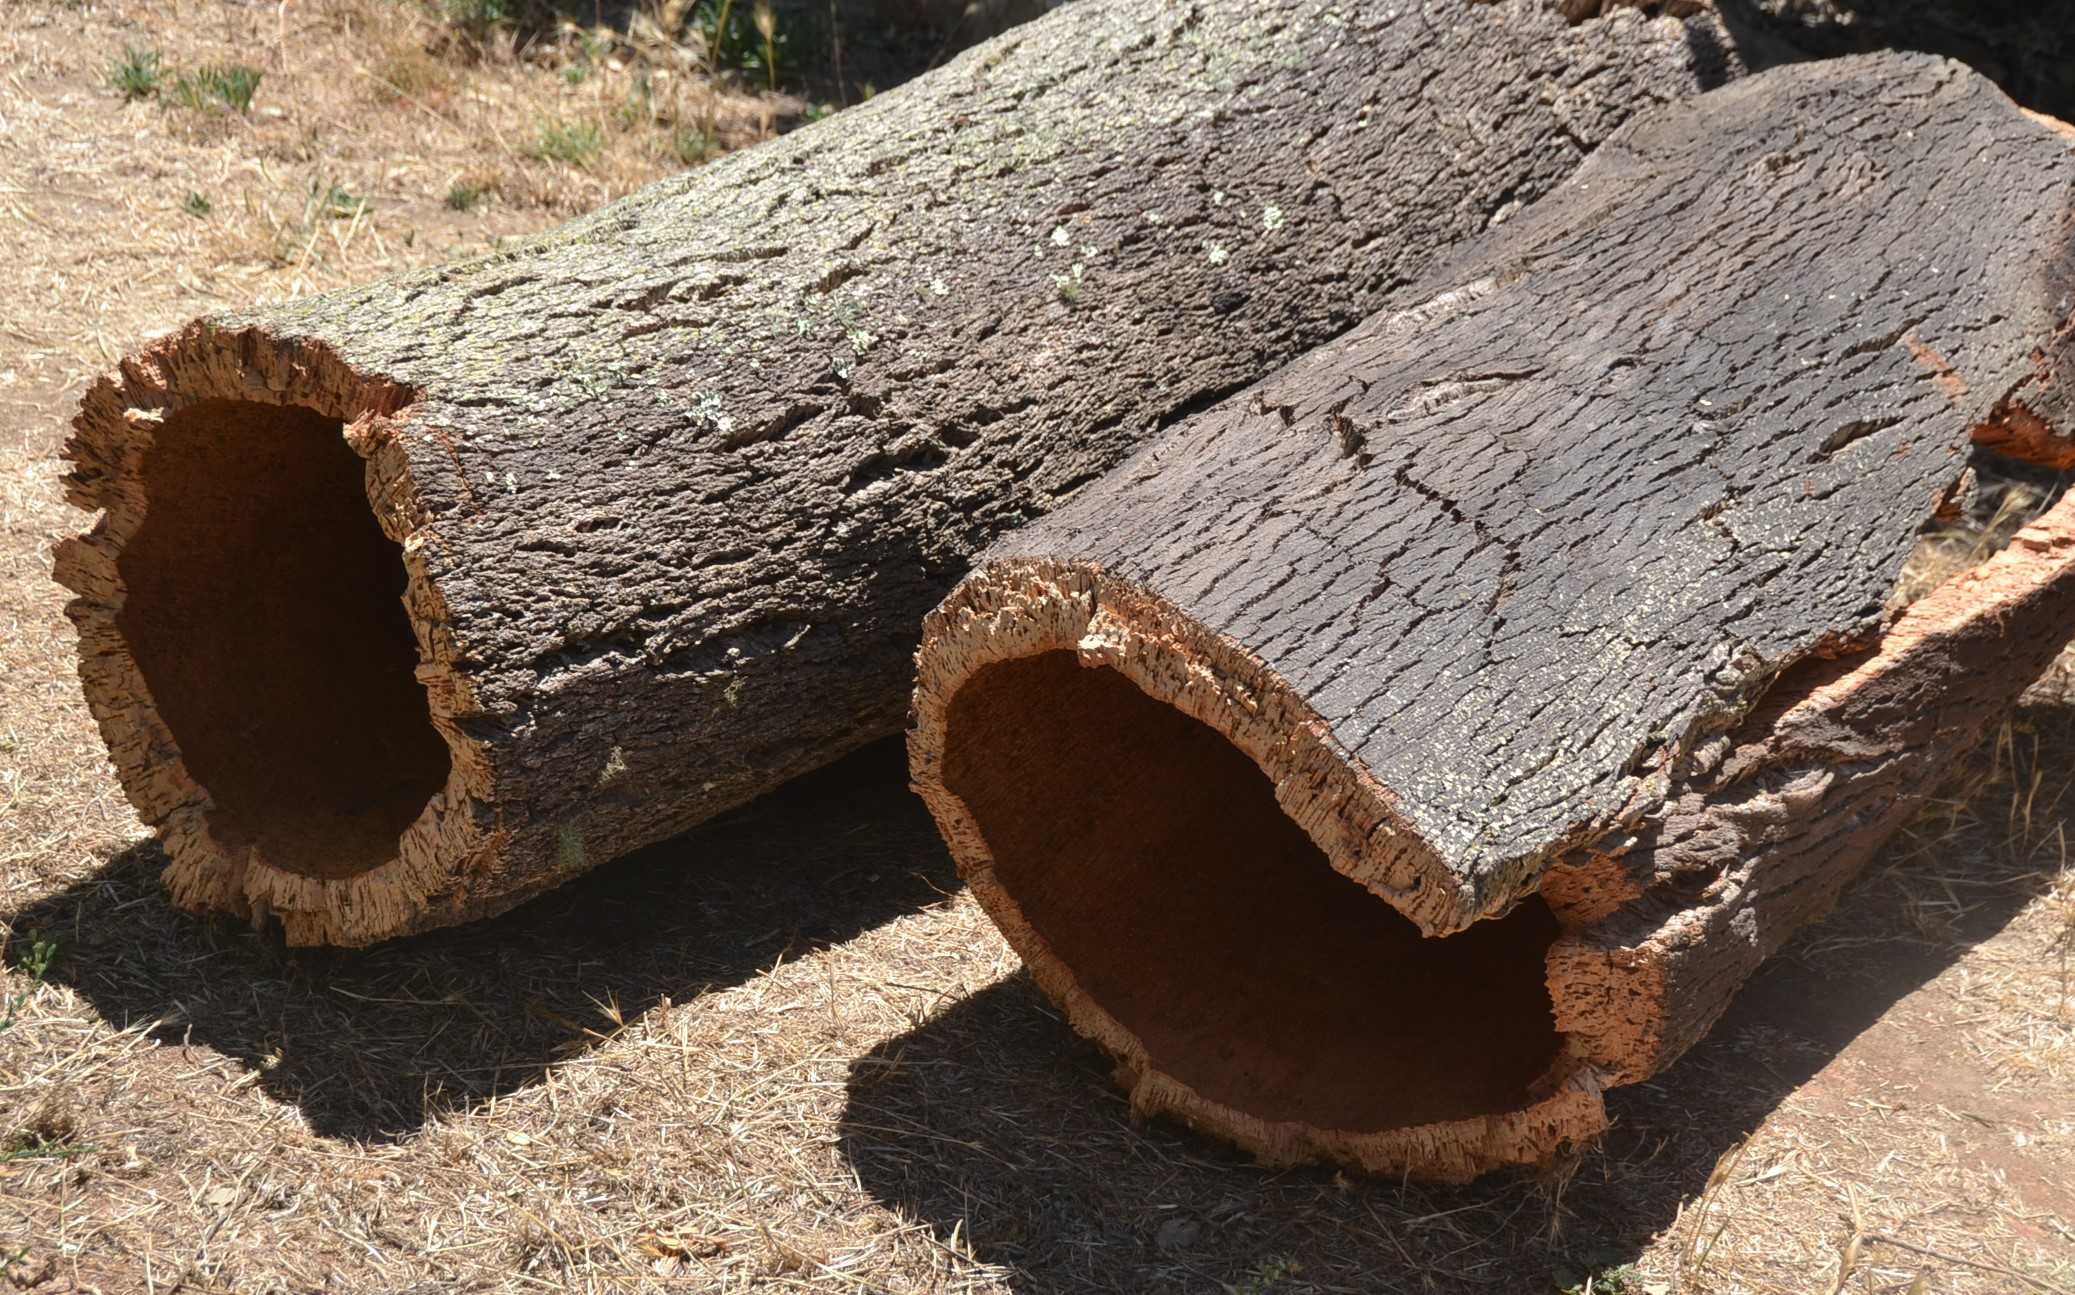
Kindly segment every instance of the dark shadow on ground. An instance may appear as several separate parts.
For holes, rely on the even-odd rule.
[[[692,832],[599,869],[501,918],[360,950],[287,950],[275,934],[182,914],[168,906],[157,877],[164,858],[154,843],[139,844],[111,861],[98,876],[9,916],[11,960],[25,956],[36,937],[55,937],[60,949],[50,977],[71,986],[117,1027],[155,1020],[154,1038],[209,1046],[250,1066],[271,1095],[300,1107],[320,1134],[363,1139],[404,1138],[434,1116],[534,1084],[556,1061],[584,1050],[611,1028],[610,1009],[629,1022],[652,1007],[724,987],[938,901],[956,886],[954,871],[920,802],[908,790],[901,744],[888,740]]]
[[[458,35],[475,41],[507,33],[524,45],[554,39],[562,30],[609,31],[625,38],[659,31],[658,23],[675,17],[680,25],[664,35],[698,50],[715,41],[714,67],[753,90],[770,84],[820,105],[845,106],[892,87],[938,65],[968,47],[1047,11],[1061,0],[770,0],[777,75],[767,74],[754,0],[501,0],[444,0],[443,11]]]
[[[2056,732],[2041,760],[2045,787],[2026,842],[2013,841],[2006,817],[2011,785],[2030,785],[2031,763],[2009,768],[1950,822],[1926,821],[1872,864],[1829,920],[1807,930],[1761,970],[1708,1038],[1659,1079],[1610,1094],[1614,1127],[1559,1188],[1523,1175],[1493,1177],[1464,1189],[1348,1180],[1325,1170],[1270,1172],[1168,1121],[1136,1126],[1101,1054],[1066,1027],[1024,974],[993,986],[853,1063],[841,1145],[864,1186],[880,1199],[1011,1270],[1015,1290],[1038,1293],[1175,1291],[1291,1295],[1319,1292],[1556,1292],[1634,1260],[1701,1193],[1720,1158],[1890,1007],[1999,930],[2049,885],[2058,866],[2056,789],[2075,781],[2075,710],[2058,705],[2029,712]]]

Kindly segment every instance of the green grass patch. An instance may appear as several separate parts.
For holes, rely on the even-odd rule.
[[[692,14],[691,27],[697,32],[708,54],[711,70],[732,67],[765,81],[768,89],[775,90],[788,58],[789,35],[776,11],[767,0],[702,0]]]
[[[23,1132],[0,1142],[0,1163],[34,1160],[64,1160],[91,1153],[93,1147],[64,1141],[50,1141],[32,1132]]]
[[[575,166],[585,166],[597,158],[603,150],[604,136],[600,126],[590,122],[551,122],[543,125],[535,144],[527,153],[534,158]]]
[[[367,198],[353,194],[343,186],[335,182],[313,187],[314,208],[317,215],[334,219],[350,219],[362,213],[369,206]]]
[[[519,17],[517,0],[441,0],[440,11],[449,23],[479,34],[497,27],[512,25]]]
[[[121,56],[111,63],[109,75],[111,84],[127,101],[148,98],[158,93],[164,73],[160,54],[153,50],[131,46],[126,48]]]
[[[1560,1295],[1642,1295],[1642,1278],[1637,1269],[1627,1263],[1586,1277],[1581,1283],[1564,1287]]]
[[[181,73],[175,77],[166,97],[179,106],[199,110],[221,107],[246,113],[264,76],[259,70],[245,64],[206,65],[190,73]]]
[[[40,937],[30,937],[27,950],[19,958],[17,965],[31,982],[29,988],[0,1000],[0,1034],[5,1034],[18,1023],[21,1011],[37,987],[44,983],[56,958],[58,947],[55,940]]]
[[[700,165],[713,155],[715,148],[714,140],[703,130],[680,125],[673,128],[671,135],[671,151],[678,161],[688,167]]]

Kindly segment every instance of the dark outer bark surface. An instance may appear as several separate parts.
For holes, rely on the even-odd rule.
[[[992,537],[1045,512],[1171,421],[1350,326],[1454,243],[1551,187],[1636,108],[1691,93],[1737,71],[1709,24],[1620,17],[1573,28],[1529,0],[1346,6],[1314,0],[1081,1],[836,118],[657,186],[533,243],[487,259],[248,315],[213,318],[139,355],[88,397],[73,447],[72,498],[90,510],[133,496],[131,431],[212,394],[304,403],[347,423],[386,528],[405,548],[434,711],[463,771],[436,809],[469,841],[470,858],[414,864],[414,882],[267,880],[263,861],[176,859],[175,897],[190,905],[274,909],[292,941],[356,943],[497,911],[571,874],[732,806],[902,724],[916,623]],[[89,681],[89,696],[149,823],[185,792],[137,789],[168,759],[162,732]],[[106,527],[60,558],[83,632],[119,598],[104,570],[121,540]]]
[[[1549,860],[1653,812],[1712,736],[1734,729],[1776,676],[1797,662],[1871,642],[1917,530],[1962,472],[1971,429],[2016,406],[2065,428],[2054,381],[2067,347],[2070,150],[2063,135],[2019,114],[1989,82],[1942,58],[1889,55],[1780,69],[1650,117],[1608,143],[1559,191],[1394,298],[1394,307],[1236,399],[1179,427],[1064,509],[1006,539],[971,586],[1082,579],[1161,606],[1161,634],[1190,626],[1302,704],[1290,732],[1321,724],[1335,758],[1270,773],[1299,821],[1334,818],[1359,799],[1378,813],[1311,830],[1332,859],[1433,934],[1453,931],[1530,891]],[[945,627],[978,605],[959,594],[936,618]]]

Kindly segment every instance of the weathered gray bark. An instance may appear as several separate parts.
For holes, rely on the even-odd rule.
[[[592,865],[733,805],[902,724],[915,626],[988,539],[1043,512],[1118,461],[1151,431],[1347,327],[1446,247],[1549,188],[1631,111],[1732,74],[1691,27],[1630,17],[1572,29],[1534,4],[1430,0],[1377,8],[1303,0],[1083,0],[837,118],[658,186],[539,240],[483,260],[247,315],[212,318],[143,351],[87,396],[72,449],[71,498],[104,519],[59,555],[58,576],[76,591],[86,690],[131,798],[167,843],[178,903],[278,916],[291,942],[357,943],[494,912]],[[358,496],[357,465],[322,445],[340,431],[361,457],[380,530],[332,505]]]
[[[1390,308],[1240,397],[1180,425],[1061,510],[1004,539],[926,626],[911,747],[914,776],[982,899],[1079,1027],[1124,1056],[1141,1105],[1183,1113],[1279,1160],[1315,1155],[1450,1177],[1540,1157],[1600,1126],[1599,1087],[1649,1072],[1690,1041],[1753,962],[1832,895],[1950,753],[2015,697],[2073,631],[2063,551],[1894,620],[1888,599],[1920,530],[1958,484],[1976,438],[2016,448],[2015,421],[2047,448],[2064,441],[2072,146],[1959,64],[1897,54],[1781,69],[1650,116],[1608,143],[1560,190],[1395,296]],[[1673,958],[1651,992],[1548,981],[1672,929],[1664,912],[1706,902],[1766,934]],[[1780,679],[1792,691],[1826,658],[1861,691],[1824,694],[1784,719],[1756,708]],[[1727,863],[1760,879],[1702,898]],[[1790,901],[1752,899],[1801,867]],[[1657,1017],[1628,1034],[1609,1023],[1630,1009]]]

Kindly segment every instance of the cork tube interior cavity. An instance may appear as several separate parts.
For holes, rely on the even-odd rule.
[[[449,778],[450,751],[431,721],[415,635],[402,602],[407,574],[400,547],[383,533],[369,503],[363,460],[346,441],[341,421],[298,406],[210,398],[168,413],[141,459],[142,517],[115,563],[123,595],[113,623],[190,778],[206,795],[208,831],[228,851],[254,850],[272,868],[316,878],[347,877],[373,869],[397,854],[399,839]]]
[[[953,694],[942,720],[942,787],[961,801],[991,860],[990,908],[1044,981],[1060,974],[1143,1047],[1145,1062],[1216,1106],[1262,1122],[1367,1134],[1505,1114],[1532,1106],[1560,1051],[1543,965],[1558,924],[1538,898],[1449,937],[1428,937],[1387,903],[1341,873],[1280,805],[1262,768],[1212,727],[1148,695],[1128,676],[1106,667],[1085,665],[1067,648],[982,664]]]

